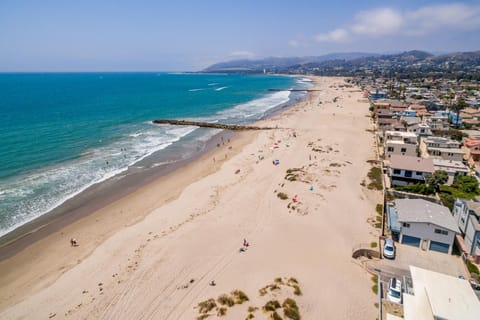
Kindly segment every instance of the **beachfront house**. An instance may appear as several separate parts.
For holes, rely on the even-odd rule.
[[[425,177],[432,174],[435,170],[434,166],[433,159],[416,157],[412,156],[392,155],[389,162],[389,169],[388,174],[391,180],[391,186],[404,186],[410,184],[425,183]]]
[[[421,150],[426,152],[425,156],[428,157],[437,158],[447,160],[459,161],[463,161],[465,153],[460,147],[460,142],[450,139],[442,137],[435,137],[422,138],[421,146]]]
[[[422,199],[396,199],[394,205],[389,208],[389,215],[393,215],[401,227],[399,238],[400,243],[416,247],[420,247],[424,250],[429,250],[451,254],[453,245],[456,234],[460,233],[459,229],[455,220],[447,207]]]
[[[437,111],[430,117],[426,119],[426,122],[432,130],[437,131],[447,131],[450,129],[450,125],[448,121],[448,112],[442,111]]]
[[[450,185],[454,182],[456,177],[468,175],[470,171],[469,167],[464,164],[463,162],[459,161],[448,160],[433,158],[433,162],[435,171],[445,171],[448,175],[448,181],[444,184]]]
[[[431,320],[450,319],[475,320],[479,318],[480,312],[480,302],[467,280],[458,278],[457,276],[448,275],[420,268],[414,266],[410,266],[410,271],[414,293],[408,292],[403,293],[403,308],[404,312],[403,319],[408,320]]]
[[[418,143],[416,134],[412,132],[386,131],[384,137],[385,144],[384,149],[385,157],[386,159],[391,158],[392,155],[397,155],[418,156]]]
[[[474,259],[478,264],[480,261],[480,202],[457,198],[455,201],[453,209],[453,216],[461,232],[463,239],[463,246],[465,247],[466,253]]]

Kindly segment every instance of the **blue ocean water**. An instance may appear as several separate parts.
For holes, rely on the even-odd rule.
[[[214,134],[214,130],[198,132],[196,127],[177,127],[151,124],[151,120],[161,118],[175,118],[234,123],[248,122],[261,118],[270,110],[288,102],[292,98],[289,91],[268,91],[269,88],[304,88],[308,86],[306,79],[268,75],[220,75],[198,74],[136,73],[60,73],[56,74],[0,74],[0,175],[0,236],[49,211],[89,187],[125,171],[143,159],[187,138],[204,142]]]

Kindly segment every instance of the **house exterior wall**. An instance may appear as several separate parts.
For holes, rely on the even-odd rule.
[[[453,216],[458,226],[462,233],[463,234],[465,234],[469,216],[469,210],[464,202],[459,199],[457,199],[454,204],[453,211]]]
[[[407,143],[402,143],[397,141],[387,140],[385,146],[385,154],[386,158],[390,158],[392,154],[414,156],[414,157],[418,155],[418,148],[417,144]]]
[[[452,152],[448,150],[444,150],[432,149],[427,147],[427,151],[430,156],[433,157],[440,158],[444,160],[461,161],[459,162],[463,161],[464,152]]]
[[[445,229],[433,224],[425,223],[408,222],[410,226],[408,228],[402,223],[402,228],[400,242],[404,235],[416,237],[422,239],[421,246],[428,249],[431,241],[434,241],[449,244],[449,255],[452,250],[452,246],[455,236],[455,232]],[[446,236],[445,234],[435,233],[435,229],[443,230],[447,232]]]
[[[470,252],[468,253],[472,256],[480,255],[480,230],[475,230],[473,223],[469,223],[466,230],[464,239],[464,243]]]
[[[423,183],[425,182],[425,176],[429,174],[429,173],[424,172],[412,171],[401,169],[390,168],[390,176],[392,181],[392,185],[397,186],[404,186],[408,184]]]

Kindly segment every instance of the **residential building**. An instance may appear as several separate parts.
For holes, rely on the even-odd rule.
[[[420,247],[424,250],[431,250],[451,254],[455,237],[460,231],[455,220],[447,207],[422,199],[396,199],[393,207],[390,207],[390,215],[396,215],[398,221],[401,225],[399,240],[402,244],[410,245],[416,247]]]
[[[454,276],[443,274],[413,266],[410,266],[410,270],[413,287],[413,294],[404,293],[403,298],[404,320],[431,320],[450,319],[475,320],[479,318],[480,312],[480,302],[467,280]]]
[[[454,219],[455,219],[463,237],[463,242],[469,255],[474,258],[477,263],[480,262],[480,202],[466,200],[457,198],[454,205],[453,210]]]
[[[441,112],[436,112],[430,117],[426,119],[426,123],[430,126],[431,130],[442,131],[447,131],[450,129],[450,125],[448,121],[448,112],[443,112],[439,111]]]
[[[427,153],[423,156],[442,159],[447,160],[462,161],[466,152],[460,149],[460,142],[446,138],[442,137],[429,137],[421,140],[423,145],[421,149]]]
[[[468,148],[468,152],[471,159],[476,162],[480,160],[480,138],[478,137],[469,137],[464,140],[464,145],[467,150]]]
[[[425,177],[432,174],[435,170],[434,166],[433,159],[408,156],[396,155],[392,155],[390,159],[389,170],[389,174],[391,181],[391,186],[404,186],[410,184],[421,183],[425,183]]]
[[[386,160],[395,154],[401,155],[418,156],[418,143],[416,134],[411,132],[386,131],[384,139],[385,143],[385,156]]]
[[[448,176],[448,180],[445,185],[451,185],[454,181],[457,176],[463,176],[468,175],[470,171],[469,167],[464,164],[463,162],[459,161],[448,160],[433,158],[433,164],[436,172],[440,170],[447,172]]]

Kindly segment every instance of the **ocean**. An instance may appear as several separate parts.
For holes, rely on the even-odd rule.
[[[122,179],[130,172],[166,165],[190,158],[203,149],[207,143],[219,130],[151,124],[153,119],[186,119],[224,123],[248,123],[262,118],[295,100],[300,100],[305,93],[293,93],[285,89],[306,89],[309,85],[308,79],[271,75],[239,75],[144,73],[28,73],[22,74],[0,74],[0,199],[0,237],[30,221],[49,212],[93,185],[112,179]],[[268,91],[271,87],[281,91]]]

